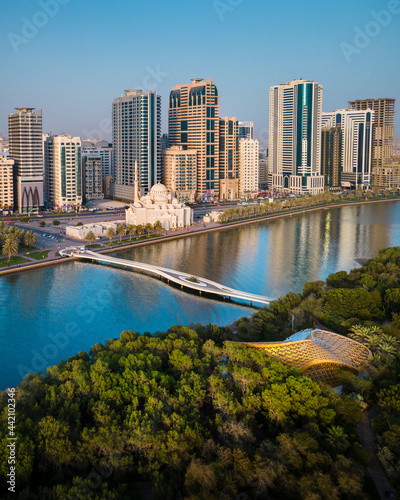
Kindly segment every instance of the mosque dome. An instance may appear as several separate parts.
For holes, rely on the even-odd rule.
[[[168,203],[169,199],[169,195],[168,190],[163,184],[159,183],[156,183],[151,189],[149,194],[154,204],[155,203],[162,203],[160,204]]]

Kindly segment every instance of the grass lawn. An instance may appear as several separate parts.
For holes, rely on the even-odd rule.
[[[23,244],[20,244],[18,248],[19,253],[23,253],[30,252],[38,251],[39,249],[39,247],[33,247],[35,246],[30,247]]]
[[[100,248],[103,246],[100,244],[94,244],[90,245],[86,245],[85,248]]]
[[[8,262],[8,257],[1,258],[0,261],[0,268],[5,267],[6,267],[18,264],[22,264],[30,261],[26,259],[18,256],[14,256],[13,258],[12,256],[10,262]]]
[[[52,250],[50,249],[46,250],[44,250],[32,253],[29,253],[29,257],[34,259],[37,260],[41,260],[48,257],[49,252]]]

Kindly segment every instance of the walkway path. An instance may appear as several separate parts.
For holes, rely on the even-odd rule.
[[[186,288],[197,291],[200,293],[215,295],[226,298],[235,298],[248,301],[252,304],[254,302],[268,305],[272,299],[268,297],[237,290],[210,280],[183,272],[157,266],[145,263],[128,260],[97,253],[89,250],[79,252],[79,248],[74,247],[69,249],[61,250],[59,254],[69,257],[77,257],[102,263],[104,262],[151,273],[152,274],[166,279],[181,286],[182,289]]]
[[[379,414],[377,409],[374,408],[363,417],[357,427],[357,433],[360,439],[360,441],[365,450],[369,452],[371,456],[369,464],[367,468],[367,473],[373,480],[379,493],[381,499],[385,500],[385,493],[389,491],[394,491],[391,487],[379,463],[375,453],[374,438],[371,422],[372,418],[376,418]]]

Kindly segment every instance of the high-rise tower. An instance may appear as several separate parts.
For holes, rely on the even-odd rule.
[[[370,109],[363,111],[359,111],[352,109],[341,109],[328,113],[322,113],[322,121],[323,127],[339,127],[341,131],[341,184],[346,187],[366,187],[370,185],[371,181],[372,154],[372,141],[374,129],[374,112]]]
[[[219,100],[217,88],[210,78],[206,81],[199,79],[192,79],[192,84],[177,85],[172,89],[169,99],[169,129],[168,138],[170,147],[176,145],[182,146],[184,149],[197,150],[197,198],[219,196]]]
[[[219,195],[221,200],[230,200],[239,198],[239,153],[238,130],[238,122],[236,118],[221,117],[219,121],[219,167],[220,191]]]
[[[321,141],[322,86],[316,82],[301,79],[270,87],[269,147],[269,162],[272,175],[272,189],[285,190],[298,193],[306,192],[317,193],[323,191],[324,185],[320,170]]]
[[[381,98],[379,99],[368,99],[349,101],[350,108],[357,110],[365,110],[369,109],[374,111],[374,132],[372,158],[372,183],[375,183],[374,178],[380,175],[380,170],[388,167],[393,156],[394,123],[395,105],[395,99],[391,98]]]
[[[36,108],[15,108],[18,112],[10,114],[8,118],[10,147],[9,152],[9,157],[16,161],[14,180],[14,201],[15,207],[21,212],[28,212],[43,206],[43,163],[42,140],[42,114],[41,110],[34,111]]]
[[[111,193],[114,197],[133,202],[134,196],[133,186],[134,182],[135,160],[138,164],[139,178],[139,185],[145,193],[149,192],[152,186],[161,181],[161,97],[153,91],[144,93],[140,90],[126,90],[123,97],[117,98],[113,101],[112,110],[113,138],[113,182],[111,186]]]

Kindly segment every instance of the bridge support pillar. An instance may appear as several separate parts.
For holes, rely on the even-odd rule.
[[[201,289],[199,292],[200,296],[201,294]]]
[[[181,290],[183,290],[183,285],[181,285]]]
[[[252,306],[252,301],[250,301],[250,305]]]

